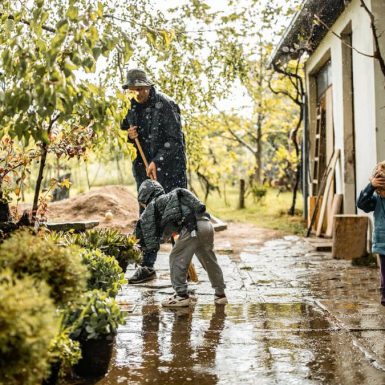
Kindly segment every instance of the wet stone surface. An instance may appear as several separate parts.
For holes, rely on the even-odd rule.
[[[143,285],[126,286],[117,298],[122,307],[127,313],[126,324],[120,328],[116,340],[114,355],[108,374],[104,378],[75,381],[81,385],[144,384],[196,384],[203,385],[226,384],[299,384],[345,384],[350,385],[385,384],[385,309],[379,305],[378,282],[378,270],[370,268],[353,267],[349,261],[333,260],[329,253],[315,252],[309,244],[300,238],[288,237],[266,242],[262,247],[251,243],[236,257],[229,254],[218,256],[227,284],[227,293],[230,303],[226,307],[213,305],[213,293],[205,273],[195,260],[200,282],[190,287],[199,297],[195,307],[173,310],[162,309],[159,302],[172,292],[169,280],[167,253],[160,254],[157,263],[158,280]],[[127,275],[131,275],[134,270],[128,270]]]

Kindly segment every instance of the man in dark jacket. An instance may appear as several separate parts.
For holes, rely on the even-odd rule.
[[[127,89],[136,94],[131,101],[131,107],[121,125],[122,130],[128,130],[128,137],[135,145],[135,139],[138,138],[149,166],[146,170],[142,157],[138,154],[133,163],[133,171],[138,191],[142,182],[149,178],[158,181],[167,193],[178,187],[187,188],[185,145],[181,126],[180,110],[177,104],[167,96],[157,91],[143,70],[133,69],[127,72],[127,82],[123,85],[123,89]],[[140,283],[156,278],[154,264],[158,253],[152,251],[144,252],[142,265],[129,280],[129,283]]]
[[[136,226],[135,233],[140,242],[143,251],[157,252],[161,241],[168,241],[174,232],[180,234],[170,254],[170,272],[172,284],[176,294],[162,302],[162,306],[173,307],[187,306],[191,303],[187,290],[187,275],[188,267],[194,254],[195,254],[206,271],[215,293],[214,302],[218,304],[226,304],[225,285],[222,272],[214,252],[214,230],[205,206],[196,196],[186,189],[178,188],[166,194],[160,184],[153,180],[145,180],[139,188],[138,200],[145,208]]]

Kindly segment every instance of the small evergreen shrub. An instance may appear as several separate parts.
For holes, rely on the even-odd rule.
[[[19,277],[30,275],[38,281],[42,280],[49,284],[51,296],[56,304],[60,306],[65,306],[72,302],[75,302],[86,289],[88,274],[87,268],[82,262],[79,249],[73,245],[63,248],[51,241],[34,235],[25,230],[14,233],[11,237],[3,242],[0,246],[0,269],[9,268]]]
[[[83,306],[72,312],[67,320],[67,322],[72,328],[71,338],[81,341],[86,341],[92,339],[101,339],[115,334],[119,325],[125,323],[123,314],[115,300],[99,290],[95,290],[85,293],[86,300]]]
[[[51,342],[49,349],[50,356],[49,360],[51,364],[60,363],[60,373],[68,373],[71,367],[78,363],[81,358],[81,350],[79,342],[71,339],[69,335],[69,328],[64,329],[63,326],[60,331],[54,338]]]
[[[7,269],[0,273],[0,383],[5,385],[37,385],[49,373],[49,347],[52,340],[59,331],[59,324],[56,313],[56,309],[49,295],[49,286],[44,282],[37,283],[32,277],[15,278],[11,270]]]
[[[81,257],[83,262],[87,267],[90,274],[87,283],[88,290],[98,289],[105,292],[110,296],[115,297],[122,285],[126,283],[123,272],[117,261],[114,257],[108,256],[103,253],[98,249],[88,250],[84,248],[81,252]]]
[[[141,254],[137,244],[137,240],[134,236],[122,234],[115,230],[109,229],[94,229],[82,233],[74,234],[64,234],[63,236],[65,244],[75,244],[88,249],[99,249],[107,255],[115,257],[121,267],[125,266],[129,263],[140,262]]]
[[[255,184],[254,185],[250,187],[250,191],[253,198],[255,202],[259,203],[265,197],[267,193],[267,190],[263,185]]]

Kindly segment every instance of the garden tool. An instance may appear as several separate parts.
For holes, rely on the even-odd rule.
[[[146,157],[141,146],[140,142],[138,138],[138,136],[137,135],[134,139],[136,145],[142,159],[146,169],[147,172],[149,165],[147,161]]]

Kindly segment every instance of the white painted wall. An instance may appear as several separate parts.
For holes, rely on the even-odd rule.
[[[377,157],[378,161],[385,160],[385,77],[380,68],[377,59],[374,63],[375,86],[376,92],[376,104],[375,108],[376,118],[377,147]],[[385,56],[385,33],[383,33],[385,29],[385,0],[372,0],[372,5],[376,20],[376,24],[377,26],[380,19],[382,22],[377,32],[382,34],[379,42],[382,55]]]
[[[373,59],[366,57],[353,51],[353,75],[356,163],[356,183],[357,188],[356,195],[367,183],[375,164],[379,161],[379,157],[385,157],[385,108],[380,108],[385,105],[385,92],[383,88],[383,82],[379,85],[379,74]],[[342,41],[329,31],[321,43],[308,60],[306,64],[307,84],[311,84],[309,76],[318,70],[320,62],[324,61],[325,56],[330,51],[332,70],[333,96],[333,113],[335,133],[335,147],[341,149],[342,158],[344,151],[344,125],[342,75],[344,69],[342,65]],[[352,28],[352,46],[358,50],[369,54],[373,53],[373,41],[369,18],[365,11],[360,7],[359,0],[353,0],[333,26],[331,30],[340,35],[351,22]],[[336,193],[344,193],[343,172],[343,158],[336,170]],[[367,0],[367,4],[371,7],[371,1],[375,4],[375,11],[381,10],[382,14],[380,31],[385,30],[385,1],[381,0]],[[377,138],[381,140],[381,145],[377,147]],[[381,130],[379,135],[376,131],[376,127]]]

